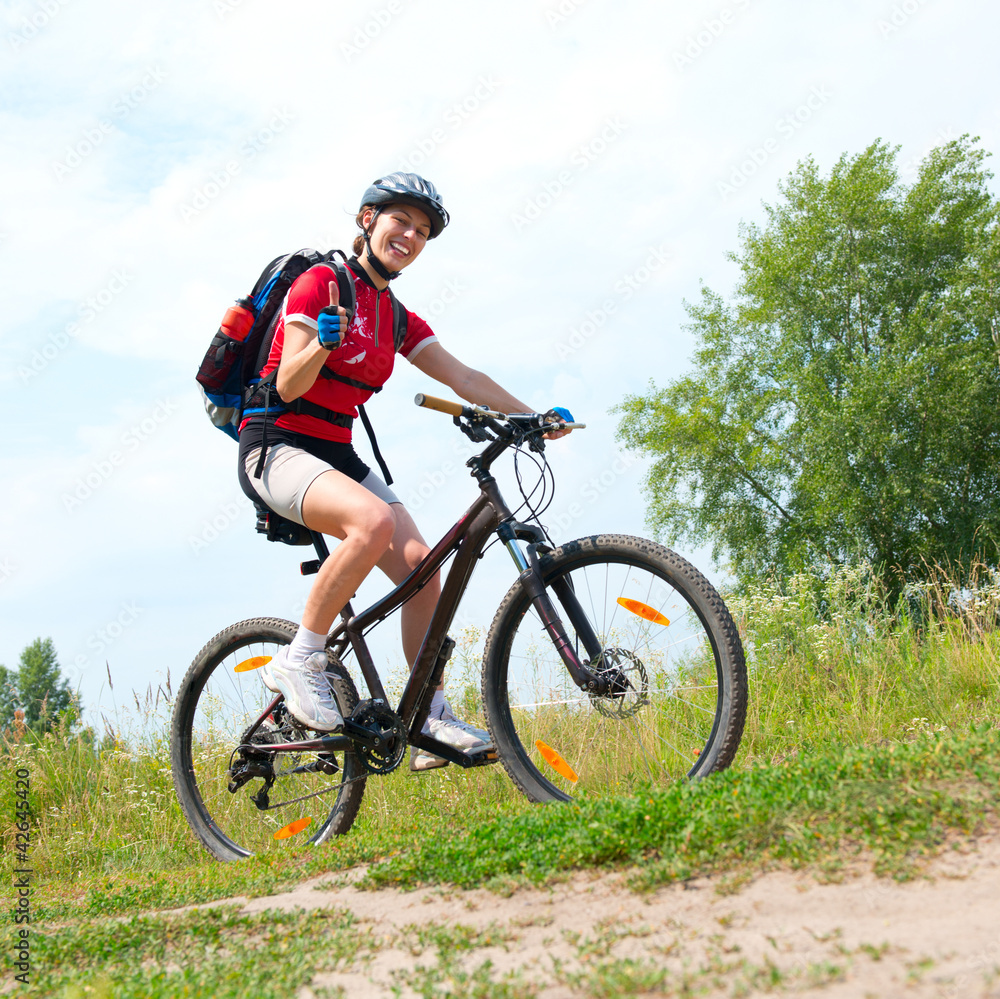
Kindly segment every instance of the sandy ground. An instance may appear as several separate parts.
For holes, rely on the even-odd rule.
[[[805,872],[773,872],[760,876],[732,895],[720,892],[720,883],[707,878],[641,895],[629,892],[623,875],[579,875],[545,890],[520,890],[505,898],[480,890],[360,891],[349,882],[358,872],[334,883],[329,876],[304,883],[292,892],[264,898],[235,900],[249,913],[270,909],[337,907],[351,909],[371,931],[371,957],[339,973],[318,976],[311,987],[342,985],[348,997],[390,997],[395,984],[405,996],[437,966],[449,969],[435,995],[470,994],[460,987],[461,975],[492,961],[485,973],[495,982],[510,981],[510,996],[535,993],[543,999],[622,994],[628,990],[612,976],[669,971],[668,977],[641,995],[752,995],[781,993],[841,999],[845,997],[964,999],[1000,999],[1000,832],[995,832],[933,861],[922,878],[901,884],[862,872],[828,884]],[[493,928],[498,945],[446,952],[415,943],[413,924]],[[299,999],[312,999],[312,988],[299,992]]]

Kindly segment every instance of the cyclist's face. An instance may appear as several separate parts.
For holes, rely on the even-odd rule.
[[[409,265],[420,253],[430,235],[431,227],[428,215],[418,208],[408,205],[391,205],[380,211],[370,238],[373,252],[389,270],[398,271]],[[370,218],[362,220],[365,225],[370,224]]]

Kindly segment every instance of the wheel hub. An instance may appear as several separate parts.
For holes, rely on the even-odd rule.
[[[593,705],[598,712],[607,717],[625,718],[633,716],[648,703],[648,674],[641,660],[632,652],[619,648],[607,648],[590,663],[590,667],[606,686],[606,694],[590,694]]]

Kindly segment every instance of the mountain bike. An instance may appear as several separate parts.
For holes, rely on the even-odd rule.
[[[743,732],[748,693],[744,655],[738,631],[721,597],[701,573],[676,553],[651,541],[622,535],[593,535],[555,546],[539,519],[552,497],[553,479],[542,435],[553,429],[583,429],[584,424],[553,421],[539,414],[507,414],[418,394],[416,404],[451,415],[456,426],[482,449],[466,462],[480,495],[409,576],[373,605],[355,614],[349,602],[327,639],[328,679],[345,724],[331,735],[305,730],[255,672],[295,636],[294,622],[260,617],[231,625],[210,640],[196,657],[179,687],[171,728],[171,769],[182,810],[200,841],[217,859],[232,860],[277,847],[284,841],[320,843],[349,830],[360,808],[367,778],[395,771],[412,745],[466,769],[500,762],[516,786],[535,803],[620,794],[710,774],[731,764]],[[464,754],[421,731],[455,642],[447,634],[480,556],[493,539],[505,546],[518,573],[487,631],[481,675],[482,707],[493,744]],[[412,670],[396,706],[392,706],[364,637],[423,586],[451,558],[441,594]],[[315,572],[329,552],[323,536],[283,521],[263,526],[274,539],[313,545],[318,559],[303,563],[303,572]],[[490,466],[511,449],[523,503],[512,512],[504,499]],[[539,478],[529,490],[522,469],[533,464]],[[354,676],[363,680],[368,697],[360,698]]]

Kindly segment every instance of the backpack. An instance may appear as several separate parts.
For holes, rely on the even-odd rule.
[[[345,426],[350,426],[351,418],[302,399],[284,404],[273,389],[275,371],[262,380],[259,375],[268,358],[285,295],[296,278],[316,264],[327,264],[334,273],[338,283],[340,304],[353,313],[356,307],[355,278],[340,250],[323,253],[307,248],[275,258],[262,271],[249,296],[240,299],[228,309],[202,361],[196,376],[208,415],[214,425],[238,441],[239,427],[248,413],[279,414],[284,411],[301,412]],[[407,332],[406,311],[389,289],[393,312],[394,349],[399,352]],[[359,406],[359,413],[372,444],[373,451],[388,484],[392,481],[378,448],[371,426],[363,407]],[[382,389],[337,374],[324,367],[320,374],[376,393]]]

